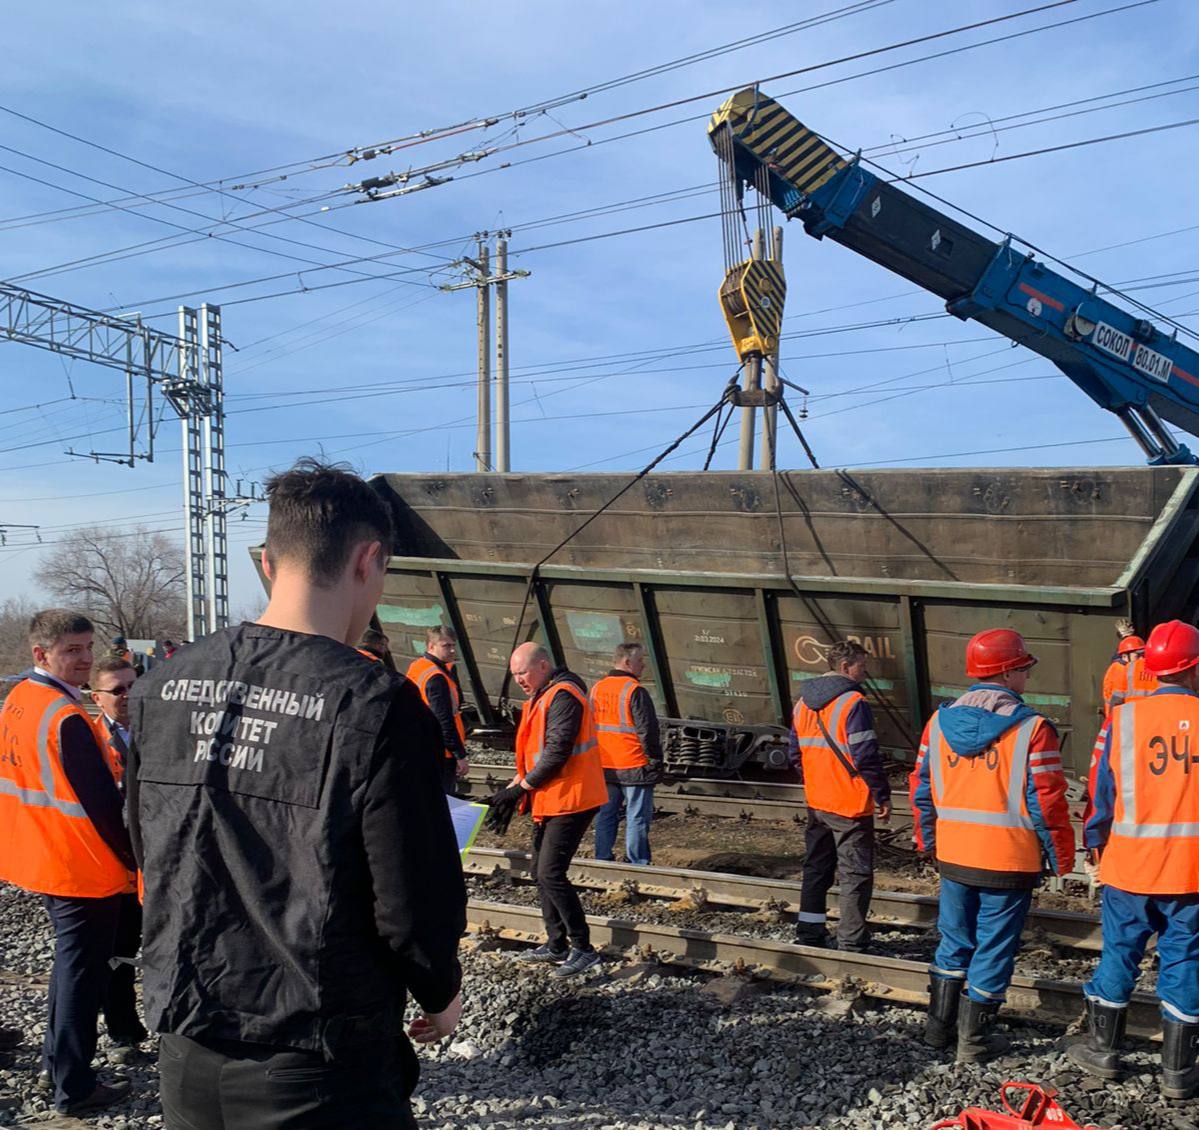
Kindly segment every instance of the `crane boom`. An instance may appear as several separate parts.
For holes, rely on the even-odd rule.
[[[1014,247],[1010,236],[997,243],[863,168],[858,158],[846,160],[773,99],[751,86],[732,95],[711,117],[708,137],[739,193],[746,182],[754,186],[789,218],[799,218],[809,236],[832,239],[944,299],[947,311],[964,320],[974,320],[1047,358],[1096,403],[1119,417],[1153,464],[1196,464],[1199,460],[1172,436],[1164,420],[1192,435],[1199,435],[1199,354],[1142,317],[1128,311]]]

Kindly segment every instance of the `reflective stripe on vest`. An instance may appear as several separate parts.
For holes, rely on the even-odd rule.
[[[846,731],[849,711],[865,697],[856,689],[842,693],[818,712],[806,706],[801,699],[796,705],[793,715],[793,723],[803,762],[805,795],[809,807],[849,818],[858,818],[870,815],[874,810],[873,800],[867,785],[854,769],[850,747],[866,740],[874,734],[872,730],[850,736]],[[819,720],[824,720],[823,710],[829,710],[824,727],[839,749],[840,757],[819,729]]]
[[[1130,708],[1119,710],[1116,719],[1120,765],[1119,783],[1123,820],[1113,822],[1112,834],[1139,839],[1164,839],[1176,837],[1199,837],[1199,822],[1185,822],[1150,824],[1137,822],[1136,760],[1138,752],[1136,741],[1136,710]],[[1199,732],[1196,741],[1199,755]]]
[[[465,745],[466,734],[460,711],[461,695],[458,687],[452,675],[432,661],[422,656],[412,661],[407,671],[407,676],[416,686],[424,702],[429,705],[427,687],[430,680],[437,675],[445,678],[449,687],[454,724],[460,739]],[[445,756],[452,759],[455,755],[454,751],[445,749]]]
[[[1110,836],[1100,858],[1100,879],[1106,886],[1136,894],[1166,896],[1199,894],[1199,761],[1199,723],[1199,704],[1192,695],[1172,694],[1145,696],[1117,708],[1110,723],[1110,764],[1115,790],[1113,819]]]
[[[0,777],[0,793],[15,797],[20,803],[33,807],[52,808],[69,817],[76,819],[87,819],[87,814],[82,805],[76,801],[65,800],[57,796],[48,744],[49,729],[55,717],[63,706],[76,705],[64,696],[51,700],[38,723],[36,748],[41,789],[23,788],[7,777]]]
[[[640,684],[633,676],[606,676],[592,688],[589,698],[594,716],[598,744],[605,769],[617,770],[642,768],[649,763],[632,718],[630,699]]]
[[[940,863],[979,871],[1021,875],[1038,874],[1042,869],[1045,850],[1029,812],[1025,795],[1033,774],[1043,772],[1061,774],[1060,757],[1056,751],[1039,751],[1034,765],[1030,747],[1045,721],[1037,714],[1015,724],[975,757],[958,756],[944,737],[939,712],[930,719],[927,732],[927,751],[933,804],[936,816],[936,857]]]
[[[565,693],[576,699],[583,707],[583,714],[570,753],[561,769],[551,779],[533,789],[531,796],[532,815],[535,820],[589,810],[602,806],[608,798],[590,703],[585,693],[571,682],[565,681],[556,684],[523,707],[516,742],[516,763],[518,775],[526,777],[537,767],[545,753],[546,724],[549,706],[555,695]]]
[[[102,837],[75,794],[63,765],[62,730],[68,719],[78,716],[96,755],[109,765],[88,716],[73,699],[33,678],[15,686],[0,712],[0,878],[28,890],[62,897],[101,898],[127,890],[130,874]]]
[[[1015,728],[1015,745],[1006,793],[1007,807],[1005,812],[990,812],[973,809],[937,807],[937,816],[942,819],[988,826],[1034,830],[1032,819],[1023,813],[1024,789],[1027,773],[1030,743],[1040,717],[1030,717]],[[940,752],[942,737],[938,712],[932,717],[929,729],[928,755],[936,794],[944,795],[945,790]]]

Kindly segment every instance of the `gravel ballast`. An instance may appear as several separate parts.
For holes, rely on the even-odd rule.
[[[1060,1089],[1062,1102],[1078,1122],[1128,1130],[1199,1129],[1199,1107],[1160,1100],[1158,1055],[1150,1044],[1134,1043],[1126,1056],[1131,1072],[1119,1083],[1094,1082],[1069,1065],[1054,1046],[1059,1032],[1028,1025],[1012,1026],[1013,1055],[984,1068],[963,1067],[921,1045],[921,1013],[857,1000],[638,963],[624,955],[607,955],[601,973],[573,981],[554,980],[547,968],[521,966],[501,943],[468,939],[464,946],[465,1012],[454,1038],[420,1053],[424,1071],[415,1106],[422,1126],[459,1130],[502,1130],[515,1126],[629,1130],[662,1127],[725,1130],[815,1127],[843,1130],[882,1126],[923,1128],[972,1104],[995,1109],[999,1085],[1010,1078],[1035,1081]],[[93,1126],[116,1130],[162,1125],[152,1047],[145,1062],[111,1070],[132,1080],[132,1095],[122,1106],[84,1121],[54,1119],[33,1088],[52,950],[50,929],[38,898],[0,886],[0,1025],[20,1025],[30,1037],[11,1068],[0,1069],[0,1125]]]

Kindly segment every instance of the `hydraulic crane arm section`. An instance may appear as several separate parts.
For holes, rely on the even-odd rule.
[[[1199,354],[1141,317],[1137,317],[1014,248],[1009,239],[997,244],[862,168],[857,160],[846,161],[772,99],[752,87],[735,93],[712,117],[708,133],[714,148],[737,180],[765,188],[771,201],[790,218],[800,218],[807,233],[819,239],[826,236],[941,297],[951,315],[976,321],[1049,359],[1096,403],[1119,416],[1152,463],[1197,463],[1199,459],[1173,439],[1162,419],[1193,435],[1199,435]]]

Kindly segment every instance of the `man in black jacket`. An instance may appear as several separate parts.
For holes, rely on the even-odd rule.
[[[409,1100],[419,1069],[402,1024],[409,991],[423,1010],[407,1034],[428,1043],[451,1034],[462,1009],[457,944],[465,925],[465,894],[457,848],[438,776],[440,732],[410,682],[353,651],[381,595],[392,534],[389,511],[365,482],[340,469],[306,461],[267,484],[270,513],[262,567],[271,582],[271,600],[259,621],[215,632],[151,672],[135,688],[127,788],[130,833],[145,879],[144,997],[147,1021],[162,1034],[159,1070],[167,1130],[224,1130],[235,1127],[413,1127]]]

